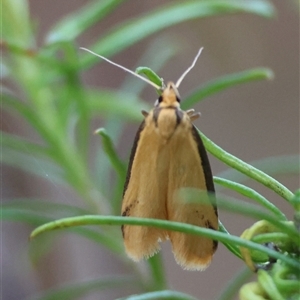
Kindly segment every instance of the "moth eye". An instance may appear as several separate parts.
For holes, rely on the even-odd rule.
[[[181,102],[180,98],[176,96],[176,100],[179,104]]]
[[[162,96],[161,95],[156,101],[155,100],[154,106],[158,106],[160,102],[161,103],[163,100]]]

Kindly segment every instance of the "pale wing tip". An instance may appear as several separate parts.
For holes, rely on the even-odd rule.
[[[136,226],[136,228],[131,228],[131,226],[127,227],[127,226],[123,229],[126,231],[124,235],[124,244],[126,252],[129,258],[137,262],[142,260],[147,259],[153,256],[161,250],[160,243],[168,238],[167,233],[163,231],[154,229],[148,229],[146,230],[140,227],[141,231],[138,231],[140,226]]]
[[[161,248],[159,246],[155,248],[147,251],[148,252],[142,251],[137,251],[136,249],[134,250],[130,250],[126,248],[126,253],[129,258],[136,262],[138,262],[144,259],[148,259],[153,256],[159,252],[160,252]]]
[[[186,259],[182,257],[179,257],[174,254],[175,259],[178,265],[179,264],[184,270],[195,271],[202,271],[206,270],[209,266],[212,260],[212,256],[208,256],[207,258],[200,258],[190,259]]]

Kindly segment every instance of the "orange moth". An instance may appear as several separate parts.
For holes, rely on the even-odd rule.
[[[201,48],[190,67],[186,70],[176,83],[170,82],[162,88],[136,73],[108,60],[100,55],[96,55],[109,62],[131,73],[152,85],[161,92],[154,108],[148,113],[143,111],[144,120],[140,126],[136,135],[132,149],[123,195],[122,210],[122,216],[153,218],[181,222],[218,230],[218,215],[216,205],[210,202],[208,194],[214,192],[213,178],[207,154],[202,141],[192,122],[199,117],[200,113],[195,113],[193,109],[186,111],[180,110],[180,97],[178,91],[178,87],[185,76],[194,66],[203,48]],[[175,259],[184,269],[193,270],[203,270],[210,264],[213,255],[217,248],[217,241],[195,235],[163,230],[158,228],[142,226],[123,225],[122,230],[125,248],[129,257],[136,261],[153,256],[160,250],[160,242],[169,239],[171,243]]]

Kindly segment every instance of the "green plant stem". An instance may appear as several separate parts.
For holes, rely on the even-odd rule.
[[[120,159],[118,155],[111,139],[104,128],[100,128],[95,131],[95,133],[101,135],[103,148],[112,165],[117,173],[119,177],[124,179],[126,175],[126,168],[124,164]]]
[[[123,276],[116,276],[109,278],[104,278],[85,280],[82,282],[75,282],[71,284],[64,284],[58,287],[47,290],[49,291],[44,291],[42,295],[29,298],[32,300],[67,300],[84,299],[86,295],[87,295],[93,292],[99,292],[104,290],[111,289],[115,290],[124,287],[132,287],[136,288],[140,287],[141,282],[139,278],[130,276],[128,274]]]
[[[161,78],[153,71],[149,68],[147,67],[139,67],[134,71],[138,74],[143,74],[152,82],[161,87],[163,86],[163,82],[162,78]]]
[[[273,233],[265,233],[254,236],[251,240],[258,243],[262,244],[263,243],[272,242],[276,243],[277,242],[281,242],[285,243],[289,241],[290,239],[289,235],[284,233],[275,232]]]
[[[89,163],[88,149],[89,145],[89,126],[90,118],[88,105],[86,100],[86,96],[80,79],[78,61],[79,61],[77,48],[73,44],[69,43],[61,43],[64,50],[66,59],[65,64],[65,68],[64,73],[66,81],[66,88],[68,95],[68,99],[72,99],[77,106],[78,116],[77,125],[77,147],[78,151],[85,160],[85,166]],[[69,120],[70,118],[70,114],[66,119]],[[67,128],[63,131],[66,132]]]
[[[254,218],[258,220],[265,220],[272,224],[280,231],[289,235],[291,240],[295,241],[295,242],[299,240],[299,234],[296,229],[292,222],[283,221],[279,220],[277,216],[271,215],[255,205],[236,200],[230,197],[224,196],[220,197],[219,195],[217,204],[219,209],[228,211],[232,213],[236,213],[240,214]]]
[[[271,257],[279,259],[283,261],[292,268],[300,271],[300,262],[292,258],[263,246],[244,239],[217,231],[188,224],[177,222],[163,220],[144,218],[121,217],[111,216],[103,216],[88,215],[84,216],[66,218],[54,221],[43,225],[35,229],[30,236],[31,239],[44,232],[51,230],[61,229],[69,227],[88,225],[124,225],[122,224],[131,225],[136,225],[150,226],[163,229],[176,231],[184,233],[199,235],[223,242],[227,243],[231,243],[250,249],[260,251]]]
[[[107,0],[105,1],[93,1],[85,6],[74,12],[68,15],[55,25],[51,30],[48,35],[47,40],[48,43],[58,43],[61,41],[71,40],[75,40],[79,35],[83,33],[89,28],[96,23],[99,22],[121,4],[125,0]]]
[[[151,286],[150,289],[153,290],[161,290],[167,287],[167,283],[165,275],[161,253],[157,253],[157,254],[148,259],[148,264],[151,270],[151,278],[153,282],[152,288]]]
[[[239,247],[231,243],[224,243],[226,242],[222,243],[225,245],[228,250],[241,259],[242,259],[242,257]],[[219,221],[219,231],[227,234],[230,235],[230,234],[220,220]]]
[[[27,58],[15,57],[16,64],[14,72],[18,74],[19,80],[22,84],[25,91],[30,102],[31,109],[36,113],[31,115],[34,117],[35,128],[45,140],[50,150],[51,156],[54,160],[65,167],[66,173],[66,177],[71,184],[87,202],[92,210],[97,210],[96,201],[102,198],[99,194],[92,185],[92,181],[85,166],[84,162],[74,148],[69,146],[68,137],[65,136],[63,130],[61,130],[56,111],[51,101],[55,98],[50,88],[43,85],[40,78],[41,71],[37,62]],[[26,71],[30,68],[30,72]]]
[[[217,177],[214,176],[214,182],[223,186],[231,189],[237,192],[242,195],[254,200],[272,212],[282,220],[285,221],[287,220],[286,216],[282,213],[280,209],[278,208],[264,197],[254,190],[244,185],[223,178]]]
[[[118,25],[109,32],[100,40],[90,48],[95,52],[107,57],[111,56],[123,50],[154,33],[167,27],[190,20],[204,18],[208,17],[233,13],[250,13],[259,15],[265,17],[273,17],[276,13],[270,1],[261,0],[248,2],[219,0],[203,0],[201,1],[186,1],[174,4],[170,4],[153,11],[148,11],[146,15],[128,21]],[[97,61],[96,57],[89,55],[85,55],[81,62],[82,68],[87,68],[92,65]],[[124,40],[124,35],[127,38]]]
[[[270,69],[266,68],[253,68],[255,69],[247,70],[242,72],[226,75],[206,83],[198,89],[194,91],[183,101],[182,105],[182,109],[186,109],[190,108],[194,105],[202,100],[207,98],[212,95],[231,87],[241,84],[247,83],[251,81],[266,79],[272,79],[274,75]]]
[[[89,228],[71,228],[71,232],[79,235],[91,241],[94,241],[100,245],[104,245],[112,252],[117,254],[119,259],[126,263],[122,251],[121,241],[115,239],[112,234],[104,231],[102,232],[96,231]],[[33,226],[37,226],[46,222],[51,222],[51,217],[45,216],[40,213],[36,213],[22,209],[11,208],[9,207],[1,209],[1,220],[10,221],[21,222],[29,224]]]
[[[281,294],[276,285],[273,279],[268,273],[267,271],[261,269],[259,270],[258,271],[258,281],[261,286],[269,297],[270,299],[279,300],[285,300],[285,299]]]
[[[279,182],[270,176],[263,172],[244,162],[231,154],[227,152],[220,147],[214,143],[198,130],[199,135],[200,134],[206,149],[209,152],[217,158],[229,166],[237,170],[260,183],[264,185],[272,190],[280,196],[289,202],[290,202],[294,195],[294,194],[283,185]]]
[[[163,290],[165,291],[158,291],[146,293],[138,295],[132,295],[127,297],[121,298],[116,299],[118,300],[166,300],[199,300],[192,296],[180,292],[168,290]]]
[[[288,294],[292,292],[297,292],[300,294],[299,284],[300,276],[300,272],[296,273],[294,272],[289,268],[283,264],[275,264],[272,270],[272,274],[273,278],[275,284],[281,292]]]

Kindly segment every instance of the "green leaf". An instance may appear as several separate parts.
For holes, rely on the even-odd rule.
[[[162,78],[161,78],[153,71],[150,68],[146,67],[138,67],[135,72],[138,74],[143,74],[152,82],[156,84],[160,87],[164,86],[163,85],[163,81]]]
[[[300,272],[296,272],[284,264],[279,262],[274,265],[271,271],[271,275],[273,278],[275,284],[282,294],[285,295],[285,298],[292,299],[299,299],[300,293],[299,285],[300,277]]]
[[[239,247],[231,243],[223,242],[224,246],[231,252],[236,256],[241,259],[242,259],[242,256]],[[220,220],[219,221],[219,231],[224,233],[230,235],[230,234]]]
[[[2,163],[11,166],[16,167],[20,169],[51,181],[54,184],[65,184],[64,177],[64,172],[62,168],[56,164],[50,161],[40,157],[34,156],[29,152],[25,151],[19,152],[21,151],[16,151],[12,149],[9,150],[4,148],[0,159]]]
[[[149,258],[147,262],[148,262],[149,268],[151,272],[152,286],[148,287],[152,290],[161,290],[167,287],[167,281],[166,276],[163,265],[162,253],[158,253],[153,256]]]
[[[203,141],[204,145],[208,152],[209,152],[223,162],[233,168],[239,171],[249,177],[255,180],[269,188],[289,202],[290,202],[293,197],[293,193],[289,190],[282,184],[270,176],[263,172],[246,163],[234,156],[227,152],[207,138],[207,137],[198,130],[199,135],[200,134]]]
[[[29,105],[23,102],[15,96],[12,92],[5,88],[2,92],[1,103],[3,106],[3,108],[5,108],[9,111],[16,113],[16,112],[22,117],[30,124],[31,124],[33,128],[37,128],[39,125],[39,121],[36,117],[33,110],[32,109]]]
[[[138,278],[127,276],[119,276],[111,278],[101,278],[92,280],[88,280],[83,282],[75,282],[71,284],[66,284],[60,287],[53,289],[51,289],[43,293],[43,295],[33,297],[32,300],[56,300],[60,299],[67,300],[74,300],[80,298],[81,299],[85,296],[93,292],[98,291],[102,291],[108,289],[114,289],[114,290],[122,288],[125,286],[128,287],[133,287],[141,285],[141,284]]]
[[[7,0],[2,0],[1,3],[1,11],[2,9],[1,18],[1,40],[5,40],[10,43],[13,43],[19,46],[24,47],[32,47],[33,41],[31,34],[31,27],[29,15],[29,5],[27,1],[19,0],[13,0],[15,1]]]
[[[76,38],[90,27],[105,17],[110,13],[125,0],[107,0],[105,1],[95,1],[78,10],[78,11],[70,14],[62,20],[56,24],[54,28],[50,31],[46,39],[47,43],[55,43],[68,40],[73,40]]]
[[[88,228],[73,228],[68,231],[81,236],[100,245],[104,246],[114,253],[118,254],[118,259],[124,262],[127,261],[127,256],[126,258],[121,243],[121,239],[116,239],[117,231],[121,230],[114,229],[106,230],[101,230],[101,231]],[[35,226],[39,226],[53,220],[53,216],[50,217],[48,211],[37,211],[26,209],[22,209],[22,207],[5,205],[1,210],[1,221],[10,221],[27,223],[27,224]],[[60,205],[63,211],[60,213],[56,213],[56,217],[64,212],[69,215],[73,212],[68,209],[66,210],[64,205],[57,204],[58,208]],[[38,204],[36,207],[39,208]],[[120,237],[122,235],[119,233]]]
[[[33,212],[27,211],[23,209],[14,208],[10,208],[9,206],[5,207],[1,207],[1,221],[6,221],[21,222],[29,224],[35,226],[40,226],[40,225],[45,223],[46,222],[51,222],[52,219]]]
[[[183,293],[169,290],[166,290],[162,291],[158,291],[146,293],[138,295],[132,295],[130,296],[117,299],[118,300],[158,300],[156,299],[165,300],[196,300],[198,299],[194,297]]]
[[[89,110],[94,114],[99,113],[104,117],[108,115],[118,116],[124,120],[138,121],[142,121],[143,118],[141,114],[141,110],[146,110],[150,109],[149,104],[144,103],[141,101],[134,95],[122,92],[117,92],[106,90],[95,90],[89,89],[86,93],[86,102],[87,100]]]
[[[273,232],[271,233],[264,233],[256,235],[251,238],[252,241],[261,244],[272,243],[277,245],[280,249],[282,251],[286,251],[289,253],[294,253],[295,251],[295,244],[290,238],[288,234],[284,233],[277,232]]]
[[[37,199],[25,198],[18,198],[2,204],[2,209],[9,209],[18,211],[21,210],[34,212],[35,214],[39,213],[44,216],[54,216],[58,217],[59,215],[64,216],[69,215],[67,216],[74,215],[82,215],[92,213],[88,210],[83,208],[77,207],[74,204],[70,205],[66,204],[47,201]]]
[[[276,285],[273,279],[268,273],[267,271],[261,269],[259,270],[258,271],[258,281],[261,286],[264,290],[268,297],[275,300],[285,300],[286,298],[281,294]]]
[[[258,220],[267,220],[277,228],[282,231],[290,235],[290,238],[297,241],[299,235],[295,228],[288,223],[287,221],[283,221],[273,214],[271,215],[260,207],[259,206],[248,203],[226,196],[218,195],[217,202],[218,208],[234,213],[238,213]]]
[[[237,192],[242,195],[247,197],[255,201],[272,212],[276,215],[283,221],[287,220],[286,216],[282,213],[280,209],[278,208],[264,197],[254,190],[246,186],[226,179],[214,176],[214,182],[223,186],[231,189]]]
[[[41,236],[41,239],[37,240],[32,243],[29,243],[28,246],[27,254],[30,259],[30,263],[35,266],[37,266],[40,262],[40,260],[52,251],[55,244],[55,237],[58,236],[54,234],[51,234],[47,235]]]
[[[293,198],[292,199],[292,206],[293,204],[295,211],[296,209],[297,216],[300,216],[300,189],[299,189],[297,190],[296,190]],[[299,223],[299,220],[298,221]]]
[[[185,99],[182,104],[182,109],[187,109],[191,107],[202,100],[214,94],[222,91],[236,85],[264,79],[268,79],[269,80],[273,78],[273,73],[270,69],[266,68],[256,68],[254,69],[248,70],[241,72],[236,73],[223,76],[212,81],[208,82],[201,87],[195,91]]]
[[[102,138],[102,140],[103,148],[112,165],[116,171],[120,178],[124,179],[126,175],[126,167],[122,161],[121,161],[116,152],[116,150],[110,137],[104,128],[99,128],[101,129],[97,129],[95,133],[99,134]]]
[[[121,51],[135,43],[158,31],[173,25],[190,20],[232,13],[251,13],[266,17],[270,17],[274,15],[274,9],[272,5],[269,1],[259,0],[254,1],[224,0],[206,0],[202,1],[186,1],[161,7],[154,11],[148,12],[144,16],[129,20],[119,25],[102,38],[93,47],[88,47],[95,52],[107,57],[111,56]],[[96,62],[97,58],[90,55],[84,55],[81,62],[82,68],[87,68]]]
[[[291,155],[283,155],[268,157],[262,159],[249,162],[249,164],[257,169],[259,169],[265,173],[269,174],[270,176],[275,177],[287,175],[299,175],[300,163],[300,158],[299,154]],[[218,174],[219,177],[223,177],[231,180],[237,182],[243,182],[249,179],[247,176],[234,169],[231,168]]]
[[[1,137],[2,147],[7,148],[7,151],[14,150],[27,153],[34,156],[38,155],[39,156],[46,156],[46,157],[50,154],[48,149],[41,145],[36,144],[18,136],[6,133],[1,131]]]
[[[144,218],[122,217],[111,216],[87,215],[80,217],[74,217],[66,218],[47,223],[37,228],[31,233],[30,238],[32,239],[42,233],[53,230],[86,225],[121,225],[125,224],[139,226],[137,225],[148,226],[185,233],[198,235],[210,238],[221,242],[230,243],[250,249],[260,251],[265,254],[283,261],[292,268],[300,271],[300,264],[297,260],[278,252],[253,242],[241,238],[217,231],[206,228],[199,227],[194,225],[164,220]],[[249,213],[249,206],[246,208],[244,203],[243,205],[239,207],[239,211],[243,210],[246,214],[253,214],[253,210]],[[257,210],[255,213],[261,217],[262,215],[261,210]],[[293,233],[298,241],[298,233]],[[233,204],[238,207],[237,203]],[[235,206],[231,206],[232,209]],[[228,204],[226,204],[227,208]]]

